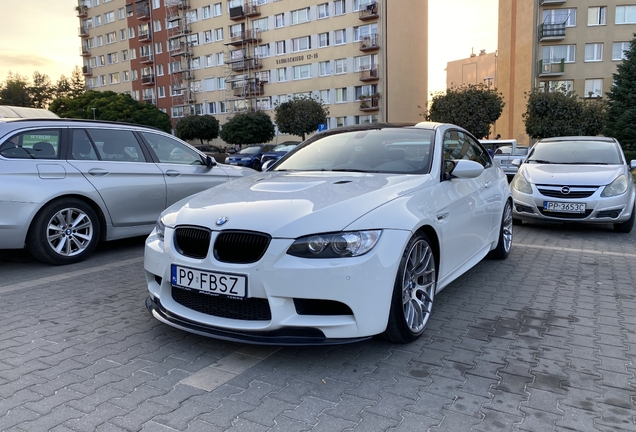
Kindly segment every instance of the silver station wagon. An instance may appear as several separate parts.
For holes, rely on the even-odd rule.
[[[44,262],[59,265],[77,262],[87,257],[94,249],[97,242],[146,235],[151,232],[160,213],[170,205],[188,196],[238,177],[255,174],[251,169],[217,164],[215,160],[175,137],[157,129],[136,125],[108,122],[61,119],[0,119],[0,249],[20,249],[26,247],[35,258]]]

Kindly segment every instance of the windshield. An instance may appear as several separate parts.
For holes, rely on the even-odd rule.
[[[251,154],[249,155],[257,154],[260,152],[260,148],[262,147],[256,146],[250,146],[252,147],[247,147],[242,149],[237,153],[242,154]]]
[[[434,131],[416,128],[384,128],[386,129],[343,132],[319,137],[308,141],[292,153],[288,154],[286,159],[276,166],[275,171],[333,171],[416,174],[428,173],[430,169],[431,146],[434,141]]]
[[[282,145],[278,145],[271,151],[276,152],[288,152],[292,150],[297,144],[280,144]]]
[[[528,157],[527,162],[559,164],[598,164],[602,165],[611,164],[621,164],[622,160],[618,148],[614,142],[600,141],[568,141],[538,142],[532,149]]]

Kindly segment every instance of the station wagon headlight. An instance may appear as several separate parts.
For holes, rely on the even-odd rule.
[[[166,226],[163,221],[161,217],[159,217],[156,223],[156,225],[155,229],[157,237],[160,241],[164,241],[165,230]]]
[[[513,188],[522,193],[529,194],[533,193],[532,187],[530,183],[521,172],[518,172],[513,179],[512,184]]]
[[[624,194],[628,188],[628,183],[627,179],[625,175],[622,174],[616,178],[612,183],[605,187],[602,193],[601,192],[601,197],[612,197]]]
[[[382,230],[371,230],[367,231],[343,232],[338,233],[318,234],[308,236],[297,239],[288,250],[286,254],[304,258],[329,258],[352,257],[358,256],[368,253],[375,245],[381,236]]]

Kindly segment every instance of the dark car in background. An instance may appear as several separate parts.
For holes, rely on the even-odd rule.
[[[222,150],[218,147],[213,145],[205,144],[195,145],[194,146],[196,149],[214,158],[216,162],[221,163],[225,163],[225,160],[229,154],[228,152]]]
[[[267,162],[272,161],[267,164],[270,166],[281,158],[290,151],[296,147],[296,146],[301,143],[297,142],[288,141],[277,145],[269,152],[263,154],[261,158],[261,167]]]
[[[261,170],[262,163],[261,159],[264,154],[273,151],[274,145],[252,145],[244,148],[226,158],[225,163],[232,165],[247,167],[257,170]]]

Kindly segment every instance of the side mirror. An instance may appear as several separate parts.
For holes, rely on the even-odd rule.
[[[484,167],[479,163],[474,161],[461,159],[463,160],[454,160],[454,165],[450,172],[450,176],[458,178],[475,178],[480,176],[484,172]]]
[[[217,165],[216,161],[214,158],[214,157],[208,155],[205,159],[205,163],[206,167],[211,168]]]
[[[261,167],[261,171],[266,172],[264,171],[268,171],[273,166],[276,161],[276,160],[273,159],[269,159],[263,163]]]
[[[630,163],[630,168],[632,171],[636,170],[636,160],[631,160]]]
[[[511,163],[513,166],[520,167],[522,163],[522,160],[520,158],[516,158],[511,161]]]

